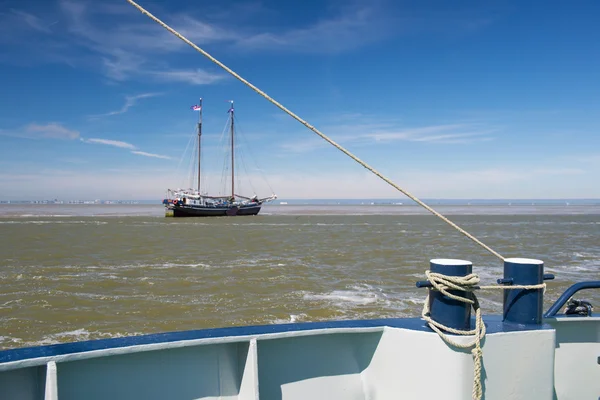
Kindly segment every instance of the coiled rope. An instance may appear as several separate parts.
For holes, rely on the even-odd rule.
[[[436,216],[448,224],[498,258],[504,260],[502,256],[491,248],[435,210],[407,191],[399,186],[353,154],[341,146],[303,119],[285,107],[221,62],[156,17],[132,0],[126,0],[144,14],[203,55],[260,95],[312,131],[375,175]]]
[[[429,327],[437,333],[448,345],[463,349],[471,349],[474,365],[473,385],[472,396],[473,400],[481,400],[483,393],[481,379],[481,366],[483,353],[481,347],[481,342],[485,336],[486,330],[483,320],[479,303],[474,291],[478,289],[481,290],[508,290],[521,289],[525,290],[542,289],[546,290],[546,284],[544,283],[533,285],[511,285],[507,286],[497,285],[479,286],[480,279],[477,275],[472,273],[465,276],[449,276],[438,273],[433,273],[427,270],[425,273],[428,280],[434,288],[449,298],[471,305],[475,313],[475,328],[471,330],[460,330],[448,327],[432,319],[430,313],[429,303],[430,289],[425,301],[422,312],[422,318],[428,323]],[[444,332],[465,336],[473,336],[472,340],[464,343],[460,343],[454,340]],[[454,290],[466,292],[471,296],[464,297],[449,292],[449,290]]]

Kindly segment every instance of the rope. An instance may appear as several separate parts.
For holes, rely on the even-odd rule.
[[[407,191],[399,186],[351,153],[304,120],[275,100],[208,53],[183,36],[172,28],[150,13],[132,0],[126,0],[144,14],[203,55],[270,102],[295,119],[303,125],[365,168],[403,194],[457,230],[462,234],[498,258],[504,261],[504,257],[463,229]]]
[[[533,285],[514,285],[504,286],[500,285],[478,286],[480,279],[476,274],[471,274],[464,276],[447,276],[442,274],[425,271],[426,276],[428,281],[432,284],[433,288],[449,298],[465,303],[470,304],[475,312],[475,328],[471,330],[459,330],[448,327],[432,319],[430,314],[429,301],[431,290],[428,290],[428,294],[423,307],[422,317],[428,324],[431,329],[437,333],[444,342],[454,347],[464,349],[472,349],[471,352],[474,363],[474,372],[472,396],[473,400],[481,400],[483,393],[481,379],[482,351],[481,346],[481,342],[485,336],[486,330],[483,320],[479,303],[477,297],[474,292],[476,289],[483,290],[503,290],[522,289],[526,290],[537,289],[546,289],[546,284],[544,283]],[[443,331],[457,335],[468,336],[473,336],[472,340],[465,343],[456,342]],[[449,292],[449,290],[456,290],[471,293],[466,297],[461,296]]]

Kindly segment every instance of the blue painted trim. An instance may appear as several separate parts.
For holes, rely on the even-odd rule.
[[[322,329],[390,327],[427,332],[432,332],[421,318],[395,318],[392,319],[354,320],[270,325],[235,327],[173,332],[86,341],[22,348],[0,351],[0,364],[22,360],[87,352],[97,350],[101,350],[142,345],[211,338],[245,336],[290,332],[308,331]],[[549,325],[531,325],[511,324],[502,322],[501,316],[489,316],[484,318],[488,334],[531,330],[552,329]]]
[[[544,318],[549,318],[554,317],[557,313],[570,298],[577,292],[584,289],[596,289],[600,288],[600,281],[589,281],[585,282],[581,282],[574,284],[567,289],[548,310],[544,315]]]

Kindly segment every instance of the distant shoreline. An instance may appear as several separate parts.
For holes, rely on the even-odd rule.
[[[0,219],[15,218],[123,217],[164,217],[165,213],[164,205],[158,204],[34,204],[23,203],[19,204],[0,204]],[[426,209],[414,204],[399,205],[389,204],[288,204],[283,205],[277,204],[268,204],[264,205],[258,217],[281,216],[339,216],[416,215],[431,215]],[[444,215],[498,215],[502,216],[521,215],[600,215],[600,204],[551,204],[547,203],[505,204],[437,204],[430,202],[431,206]]]
[[[422,199],[427,205],[470,206],[583,206],[591,206],[600,205],[600,199],[589,198],[591,199]],[[279,199],[271,203],[265,204],[265,206],[279,205],[284,206],[342,206],[346,205],[359,206],[418,206],[412,200],[405,198],[401,199]],[[71,206],[84,205],[161,205],[163,200],[59,200],[0,200],[0,205],[67,205]]]

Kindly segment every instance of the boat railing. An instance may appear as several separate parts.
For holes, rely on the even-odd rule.
[[[572,297],[576,293],[581,290],[588,289],[600,289],[600,280],[596,281],[589,281],[579,282],[574,284],[567,289],[556,301],[548,310],[544,315],[544,318],[550,318],[555,317],[560,310]]]

